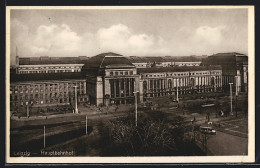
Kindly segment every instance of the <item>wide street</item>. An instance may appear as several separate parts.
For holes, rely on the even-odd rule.
[[[187,125],[196,125],[211,126],[217,131],[217,135],[209,135],[207,142],[207,155],[245,155],[249,152],[247,151],[248,141],[248,120],[247,115],[243,110],[243,101],[247,99],[245,95],[242,95],[238,98],[239,102],[239,110],[237,114],[220,116],[218,112],[219,107],[202,108],[201,104],[209,101],[216,102],[213,96],[201,99],[194,99],[184,98],[180,100],[178,109],[175,102],[172,102],[170,96],[150,98],[147,102],[150,102],[148,106],[143,104],[138,104],[138,113],[148,113],[150,112],[144,109],[147,108],[155,112],[160,111],[166,114],[169,119],[179,116],[184,117],[184,120]],[[19,144],[27,149],[27,145],[30,144],[31,148],[39,150],[42,146],[43,131],[43,125],[46,125],[46,132],[48,148],[54,149],[56,144],[66,144],[71,140],[76,141],[76,139],[84,136],[85,132],[85,116],[88,116],[89,133],[97,131],[95,125],[102,120],[108,120],[122,116],[125,116],[130,113],[134,112],[134,105],[120,105],[118,106],[114,105],[109,107],[79,106],[80,113],[78,114],[69,113],[63,114],[39,116],[32,116],[29,118],[18,118],[13,116],[11,120],[11,142],[17,150],[20,149]],[[228,105],[229,96],[224,96],[222,97],[218,97],[217,102],[221,102],[222,103],[226,101]],[[202,148],[202,141],[197,140],[196,142],[198,146]],[[212,125],[208,125],[209,119]],[[87,155],[94,155],[92,152]],[[221,107],[226,109],[229,107]]]
[[[219,113],[220,107],[208,108],[201,108],[200,105],[205,100],[197,99],[188,99],[180,100],[180,108],[171,108],[174,104],[170,101],[168,97],[163,97],[148,99],[155,104],[160,108],[160,110],[166,113],[174,115],[178,115],[184,117],[186,122],[188,123],[195,119],[194,124],[199,125],[205,126],[209,126],[213,128],[217,131],[217,135],[209,135],[207,142],[207,155],[246,155],[248,152],[248,117],[243,110],[244,106],[244,102],[248,97],[244,95],[240,95],[238,98],[239,102],[239,111],[237,111],[237,117],[234,112],[233,115],[228,115],[220,116]],[[226,102],[226,107],[222,107],[222,109],[229,109],[229,96],[224,96],[222,97],[218,97],[217,101],[219,104],[223,104],[223,102]],[[194,104],[195,110],[187,110],[189,104]],[[212,125],[208,125],[208,120],[207,115],[209,114]],[[215,98],[208,98],[211,102],[215,102]],[[202,141],[196,143],[202,148]]]

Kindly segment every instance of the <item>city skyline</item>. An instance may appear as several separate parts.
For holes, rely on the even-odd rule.
[[[113,52],[128,56],[164,56],[168,55],[173,56],[208,55],[223,52],[239,52],[243,54],[247,54],[248,44],[247,46],[248,28],[247,9],[239,8],[241,9],[151,9],[147,10],[139,9],[121,9],[113,10],[109,9],[97,10],[84,9],[76,10],[49,10],[38,10],[34,9],[22,10],[11,10],[11,64],[13,64],[16,54],[22,57],[36,57],[40,56],[61,57],[93,56],[105,52]],[[16,50],[17,46],[18,52]]]

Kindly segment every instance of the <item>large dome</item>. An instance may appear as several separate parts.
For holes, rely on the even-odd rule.
[[[114,53],[110,52],[108,53],[104,53],[94,56],[89,59],[85,65],[85,68],[92,68],[96,69],[106,68],[123,67],[135,67],[127,58],[119,54]]]

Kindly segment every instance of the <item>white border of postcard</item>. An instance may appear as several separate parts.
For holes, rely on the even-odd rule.
[[[54,6],[7,6],[6,9],[6,163],[236,163],[255,162],[255,72],[255,61],[255,55],[254,51],[255,47],[254,12],[254,6],[148,6],[118,6],[114,7],[110,6],[106,6],[102,7],[98,6],[80,6],[68,7],[62,6],[58,7]],[[21,9],[27,10],[36,9],[65,9],[89,9],[87,10],[95,9],[114,9],[112,10],[121,9],[189,9],[217,9],[215,8],[224,9],[230,9],[239,8],[248,9],[248,68],[249,82],[248,97],[249,101],[248,108],[248,125],[249,129],[248,142],[248,155],[244,156],[183,156],[161,157],[10,157],[10,97],[9,93],[10,87],[10,18],[10,10]]]

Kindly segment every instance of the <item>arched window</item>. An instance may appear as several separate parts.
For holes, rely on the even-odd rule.
[[[172,80],[170,78],[168,81],[168,88],[172,88]]]
[[[190,83],[191,87],[194,87],[195,86],[195,82],[194,78],[191,78]]]
[[[143,89],[145,93],[147,90],[147,81],[144,81],[143,84]]]
[[[211,77],[211,85],[214,86],[215,85],[215,81],[214,77]]]

